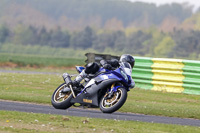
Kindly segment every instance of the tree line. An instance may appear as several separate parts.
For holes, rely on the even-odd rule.
[[[42,1],[40,0],[0,0],[0,47],[7,44],[35,46],[46,46],[54,48],[64,48],[86,50],[90,48],[98,51],[99,52],[111,51],[115,53],[128,53],[140,56],[163,57],[177,58],[200,59],[200,46],[199,42],[200,28],[200,11],[193,13],[192,10],[192,6],[186,3],[182,4],[175,3],[158,6],[151,4],[140,2],[131,2],[127,0],[59,0],[59,2],[55,0]]]
[[[84,28],[87,26],[95,27],[99,28],[114,29],[120,30],[124,28],[131,27],[151,27],[152,25],[161,26],[169,18],[178,25],[193,15],[192,8],[188,3],[182,4],[175,3],[158,6],[154,4],[145,3],[141,2],[131,2],[127,0],[59,0],[59,2],[55,0],[42,1],[40,0],[0,0],[0,24],[7,24],[11,27],[14,27],[20,23],[26,25],[34,25],[38,27],[41,27],[45,25],[46,28],[51,29],[60,26],[60,27],[72,30],[79,30]]]
[[[187,30],[187,31],[179,29],[169,33],[162,32],[156,28],[145,29],[143,30],[139,29],[131,32],[126,30],[111,31],[105,30],[98,30],[94,28],[87,26],[82,30],[78,32],[64,31],[60,28],[53,30],[47,30],[44,26],[43,28],[39,28],[32,26],[28,26],[18,25],[15,29],[11,29],[3,24],[0,28],[0,49],[2,45],[10,44],[21,45],[46,46],[58,48],[63,48],[84,49],[82,50],[90,49],[94,49],[99,52],[105,51],[109,49],[115,52],[124,53],[129,53],[135,55],[141,56],[162,57],[176,58],[199,59],[200,57],[200,31],[196,30]]]

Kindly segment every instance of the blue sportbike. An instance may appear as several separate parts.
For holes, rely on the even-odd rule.
[[[94,107],[99,107],[102,112],[105,113],[111,113],[117,111],[125,102],[127,98],[127,93],[130,89],[132,81],[133,82],[134,82],[131,77],[132,69],[128,63],[120,63],[120,65],[117,69],[113,70],[109,70],[102,68],[95,74],[93,75],[88,75],[84,80],[79,87],[80,88],[75,88],[72,86],[67,84],[68,80],[70,83],[72,76],[66,73],[64,74],[67,75],[67,81],[66,82],[60,85],[53,93],[51,101],[54,108],[59,109],[66,109],[72,106],[72,105],[77,106],[77,103],[79,106]],[[77,66],[76,66],[76,68],[79,73],[86,68],[83,67]]]

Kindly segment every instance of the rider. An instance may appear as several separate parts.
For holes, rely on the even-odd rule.
[[[131,65],[131,69],[133,68],[135,63],[135,59],[130,55],[129,54],[125,54],[120,57],[120,61],[116,60],[118,59],[108,60],[101,60],[100,63],[103,67],[104,68],[110,70],[118,68],[120,65],[120,63],[129,63],[130,67]],[[75,78],[75,80],[70,83],[68,84],[70,84],[74,87],[78,87],[80,84],[80,82],[90,74],[94,74],[98,72],[100,68],[100,67],[96,62],[92,62],[92,63],[87,64],[85,69]],[[135,84],[135,83],[132,79],[131,85],[130,87],[134,88]]]

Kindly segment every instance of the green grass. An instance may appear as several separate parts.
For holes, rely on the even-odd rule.
[[[28,45],[12,44],[8,43],[2,44],[0,42],[0,53],[4,53],[19,54],[26,54],[43,56],[58,57],[83,58],[85,57],[85,53],[91,52],[92,53],[100,53],[96,50],[91,48],[86,49],[82,50],[84,49],[75,48],[77,49],[69,48],[60,48],[47,46],[35,45]],[[123,54],[123,51],[117,51],[119,52],[113,51],[113,48],[106,48],[103,52],[99,52],[103,54],[119,55]]]
[[[193,118],[200,119],[200,96],[198,95],[177,94],[171,93],[161,92],[146,90],[134,89],[136,90],[132,90],[129,94],[128,99],[124,106],[120,111],[127,112],[133,112],[145,114],[170,116],[171,117],[178,117]]]
[[[112,120],[104,119],[93,118],[68,116],[56,115],[42,114],[28,113],[9,111],[0,111],[0,132],[9,132],[29,133],[38,132],[47,133],[51,132],[54,133],[58,132],[56,133],[64,132],[62,133],[71,132],[77,132],[84,133],[88,132],[103,133],[101,132],[107,133],[111,132],[120,133],[133,133],[131,132],[138,133],[200,133],[200,127],[186,126],[166,124],[151,123],[131,121]]]
[[[169,116],[173,117],[192,118],[200,119],[200,96],[198,95],[177,94],[171,93],[158,92],[146,90],[136,89],[132,89],[128,94],[128,98],[125,104],[119,111],[124,112],[139,113],[153,115]],[[38,103],[50,104],[52,94],[57,87],[63,82],[62,75],[56,75],[34,74],[30,74],[8,73],[0,73],[0,99],[31,102]]]
[[[36,67],[31,67],[27,66],[23,67],[11,67],[3,66],[5,67],[0,67],[0,70],[11,71],[20,71],[24,72],[22,71],[37,72],[52,73],[62,74],[67,71],[68,72],[71,74],[76,74],[77,72],[76,68],[74,67],[51,67],[53,66],[40,67],[34,68]]]
[[[51,96],[53,92],[53,91],[59,84],[63,82],[62,77],[62,75],[53,75],[33,74],[22,74],[4,73],[0,73],[1,80],[0,81],[0,93],[4,95],[1,95],[0,98],[2,99],[6,99],[19,101],[23,101],[41,103],[50,103]]]
[[[0,57],[0,62],[1,64],[10,62],[8,63],[16,64],[18,66],[22,66],[39,67],[53,66],[56,67],[69,67],[77,65],[84,65],[86,59],[84,57],[80,58],[65,58],[64,56],[62,57],[57,57],[45,56],[29,55],[7,54],[2,54],[1,52]]]

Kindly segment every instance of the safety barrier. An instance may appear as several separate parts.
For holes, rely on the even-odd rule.
[[[185,60],[177,59],[156,58],[135,57],[136,63],[135,61],[135,66],[133,69],[132,76],[136,83],[136,86],[140,88],[154,90],[158,91],[171,92],[178,93],[195,94],[200,95],[200,61]]]
[[[195,94],[200,95],[200,61],[185,60],[179,59],[156,58],[142,57],[134,57],[136,61],[132,73],[132,77],[136,83],[136,87],[138,87],[144,89],[159,91],[168,92],[178,93]],[[98,62],[102,59],[119,59],[119,56],[104,55],[102,54],[86,53],[87,58],[87,62],[97,61]]]

